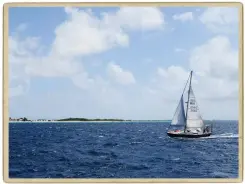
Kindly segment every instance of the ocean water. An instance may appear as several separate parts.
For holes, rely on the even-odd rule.
[[[170,138],[165,134],[169,123],[147,123],[129,123],[122,122],[118,123],[14,123],[10,123],[9,128],[9,177],[12,178],[234,178],[238,177],[238,121],[221,121],[213,123],[213,135],[207,138],[193,139]]]

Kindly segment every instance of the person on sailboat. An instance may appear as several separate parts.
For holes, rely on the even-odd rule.
[[[206,131],[208,134],[209,130],[209,126],[206,127]]]

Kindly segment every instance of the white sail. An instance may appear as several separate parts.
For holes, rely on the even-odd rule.
[[[186,128],[191,129],[196,129],[198,128],[203,129],[204,125],[203,121],[201,117],[197,103],[195,98],[194,93],[191,86],[190,85],[189,99],[188,104],[187,115],[186,120],[187,118],[186,127]]]
[[[186,121],[184,107],[183,99],[183,95],[182,95],[179,103],[177,107],[176,111],[172,120],[171,125],[185,125]]]

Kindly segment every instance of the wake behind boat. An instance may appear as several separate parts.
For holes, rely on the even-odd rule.
[[[199,110],[193,90],[191,85],[192,77],[192,70],[188,79],[183,92],[175,113],[167,132],[168,136],[173,137],[183,137],[192,138],[207,137],[211,135],[212,133],[212,127],[210,126],[205,125],[200,114]],[[184,102],[184,92],[189,81],[189,86],[186,105],[186,109],[185,111]]]

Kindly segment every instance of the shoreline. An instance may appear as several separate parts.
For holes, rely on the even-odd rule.
[[[170,122],[170,120],[154,120],[156,121],[152,120],[134,120],[130,121],[9,121],[9,123],[141,123],[148,122],[157,123],[161,123]]]

